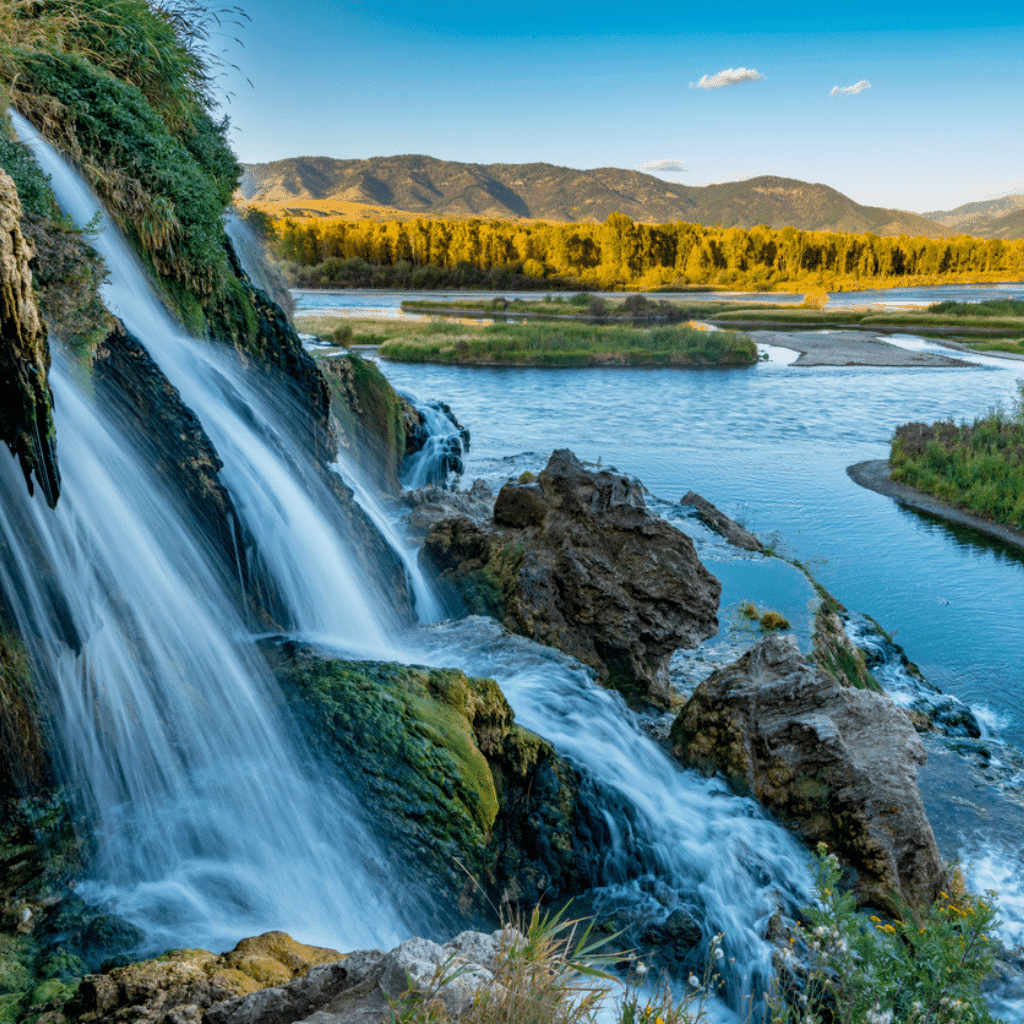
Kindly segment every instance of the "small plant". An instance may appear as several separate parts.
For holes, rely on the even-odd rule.
[[[771,632],[788,630],[790,627],[790,621],[782,614],[774,610],[766,610],[760,617],[760,626],[762,631],[766,633]]]
[[[337,327],[328,335],[328,339],[332,345],[347,347],[353,342],[353,329],[351,325],[346,324],[342,324]]]
[[[755,603],[750,601],[740,603],[738,610],[740,615],[752,621],[758,621],[761,615],[760,611]]]
[[[718,933],[709,942],[710,955],[702,978],[690,973],[685,994],[681,1000],[676,999],[668,982],[663,978],[652,988],[645,988],[647,970],[641,961],[635,965],[628,978],[618,1002],[616,1018],[618,1024],[699,1024],[709,1018],[709,1000],[725,985],[716,968],[725,958],[721,947],[724,934]]]
[[[778,978],[769,999],[773,1024],[805,1024],[826,1020],[839,1024],[989,1024],[993,1021],[980,987],[994,965],[989,935],[996,923],[993,892],[982,898],[967,892],[956,870],[952,895],[945,893],[917,920],[908,912],[906,921],[887,922],[858,913],[853,896],[839,887],[842,870],[837,857],[820,843],[811,865],[818,902],[808,910],[809,923],[797,925],[787,947],[776,955]]]
[[[518,482],[521,484],[527,484],[532,483],[535,479],[535,474],[528,470],[525,470],[518,478]]]

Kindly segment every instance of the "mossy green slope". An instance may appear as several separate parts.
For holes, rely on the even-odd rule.
[[[288,641],[272,653],[285,697],[318,755],[334,766],[359,796],[380,839],[446,893],[465,896],[464,912],[472,907],[474,889],[467,872],[495,902],[529,900],[582,886],[575,820],[579,775],[547,742],[515,724],[512,711],[494,680],[468,677],[456,669],[436,669],[377,662],[354,662],[320,658],[313,650]]]

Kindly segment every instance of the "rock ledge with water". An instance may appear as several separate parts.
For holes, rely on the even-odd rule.
[[[758,643],[735,663],[715,673],[699,685],[672,727],[673,754],[684,764],[710,774],[722,772],[736,791],[754,796],[812,845],[823,842],[857,873],[856,892],[862,901],[900,914],[903,906],[915,909],[933,901],[948,880],[917,785],[917,768],[926,762],[925,749],[905,713],[884,694],[844,686],[802,656],[793,636],[774,635]]]
[[[702,566],[689,537],[646,509],[641,486],[636,480],[607,471],[591,472],[567,449],[555,451],[537,479],[505,484],[498,495],[490,522],[460,514],[436,521],[428,530],[422,556],[430,568],[458,592],[469,612],[492,615],[515,632],[568,653],[596,670],[600,682],[623,693],[630,701],[668,707],[671,701],[667,663],[676,649],[695,646],[716,633],[720,583]]]

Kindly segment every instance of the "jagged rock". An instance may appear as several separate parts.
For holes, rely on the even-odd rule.
[[[577,891],[584,886],[583,847],[593,828],[579,823],[588,812],[580,793],[580,773],[541,738],[515,724],[513,711],[494,680],[468,677],[459,670],[327,659],[312,647],[288,640],[264,645],[284,695],[313,752],[335,767],[362,805],[372,809],[369,820],[383,846],[415,867],[417,876],[443,895],[443,903],[465,916],[477,912],[483,904],[534,903],[542,897]]]
[[[406,499],[413,507],[407,519],[407,531],[410,538],[422,544],[430,528],[437,523],[453,515],[460,515],[480,523],[485,523],[492,518],[495,498],[490,486],[483,479],[476,479],[468,491],[447,489],[434,485],[407,492]]]
[[[56,451],[55,429],[52,416],[52,396],[48,382],[50,358],[46,329],[36,307],[29,264],[34,252],[20,229],[22,210],[16,187],[11,177],[0,168],[0,438],[19,459],[30,494],[33,490],[33,475],[41,487],[49,505],[55,508],[60,492],[60,480]]]
[[[672,753],[685,765],[709,773],[722,772],[738,792],[753,795],[812,845],[823,842],[857,872],[856,892],[861,900],[900,914],[904,905],[914,911],[935,899],[948,880],[916,782],[917,766],[926,762],[926,753],[907,715],[885,695],[843,685],[803,657],[792,635],[774,634],[755,645],[742,658],[701,682],[671,729]]]
[[[142,961],[113,969],[109,973],[85,976],[67,1012],[82,1022],[103,1021],[129,1021],[150,1024],[198,1024],[203,1010],[217,1003],[254,993],[271,986],[280,986],[307,976],[315,966],[335,963],[344,957],[339,951],[300,944],[283,932],[269,932],[257,937],[244,939],[231,951],[219,956],[202,949],[175,950],[158,959]]]
[[[558,648],[593,667],[604,684],[622,691],[629,700],[669,706],[668,660],[677,648],[696,645],[716,632],[720,584],[701,564],[689,538],[646,509],[639,482],[610,472],[588,472],[569,450],[558,450],[534,482],[505,484],[498,495],[491,524],[476,522],[464,515],[441,520],[429,528],[423,553],[425,562],[458,590],[470,612],[492,615],[513,631]]]
[[[515,933],[498,931],[491,934],[464,932],[443,946],[422,938],[410,938],[388,953],[378,950],[358,951],[338,962],[312,968],[306,977],[287,984],[212,1005],[202,1017],[202,1024],[295,1024],[301,1020],[316,1024],[376,1024],[392,1017],[392,1006],[428,997],[438,1002],[452,1019],[458,1019],[470,1008],[476,990],[493,983],[505,950],[515,938]]]
[[[757,538],[708,501],[694,491],[689,491],[679,500],[681,505],[694,507],[701,521],[709,528],[723,536],[730,543],[745,550],[762,551],[763,547]]]

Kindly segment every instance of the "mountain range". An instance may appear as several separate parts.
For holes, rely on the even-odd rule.
[[[346,215],[413,216],[573,222],[600,222],[616,211],[646,224],[682,221],[712,225],[751,227],[758,225],[890,235],[907,234],[936,238],[959,233],[1011,238],[1024,236],[1024,199],[1009,196],[1004,206],[980,203],[927,215],[862,205],[826,185],[773,176],[702,186],[679,185],[639,171],[608,168],[577,170],[544,163],[483,165],[439,160],[427,156],[407,155],[353,160],[303,156],[261,164],[246,164],[240,186],[242,197],[275,213],[296,216]]]

